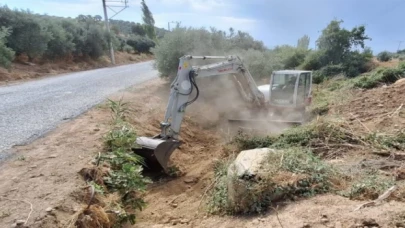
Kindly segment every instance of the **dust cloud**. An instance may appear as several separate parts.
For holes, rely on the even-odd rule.
[[[205,128],[215,129],[217,131],[228,140],[240,131],[247,132],[251,134],[260,135],[279,133],[290,126],[283,123],[276,123],[268,121],[272,118],[270,115],[270,110],[266,107],[258,108],[244,100],[237,87],[231,75],[223,75],[221,76],[215,76],[200,78],[196,77],[196,82],[200,92],[197,101],[188,107],[188,111],[194,115],[198,120],[199,124]],[[191,95],[191,99],[196,95],[195,90]]]

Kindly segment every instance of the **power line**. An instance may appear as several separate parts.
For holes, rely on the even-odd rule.
[[[404,41],[397,41],[399,42],[397,50],[397,53],[400,49],[401,43]]]
[[[108,32],[108,33],[111,37],[110,31],[109,20],[124,10],[129,7],[128,4],[128,0],[102,0],[103,4],[104,16],[106,28]],[[115,60],[114,51],[111,39],[110,38],[109,46],[110,52],[110,56],[111,62],[114,66],[115,64]],[[107,8],[108,8],[115,13],[114,15],[109,18],[107,14]],[[116,11],[115,8],[121,8],[121,9]]]

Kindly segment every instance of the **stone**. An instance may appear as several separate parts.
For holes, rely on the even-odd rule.
[[[405,83],[405,78],[403,78],[398,80],[393,84],[395,84],[397,85]]]
[[[329,219],[327,218],[321,218],[321,223],[323,223],[324,224],[329,222]]]
[[[258,149],[254,149],[241,151],[234,161],[229,165],[227,172],[227,176],[228,198],[231,204],[237,204],[239,208],[248,208],[254,201],[248,197],[246,197],[248,191],[250,191],[249,186],[252,187],[251,179],[259,178],[262,172],[263,167],[262,163],[266,160],[269,153],[275,152],[274,150],[267,148],[260,148]]]
[[[194,177],[186,177],[183,181],[185,182],[183,183],[190,184],[198,182],[198,178]]]
[[[329,220],[327,216],[328,215],[322,215],[321,220],[320,218],[321,223],[323,223],[324,224],[329,222]]]
[[[191,221],[187,219],[183,219],[179,221],[181,222],[179,223],[183,224],[187,224]]]
[[[17,226],[23,225],[26,221],[24,220],[17,220],[16,223]]]
[[[48,158],[56,158],[57,156],[57,154],[51,154],[53,155],[49,155]]]
[[[46,212],[49,212],[47,213],[52,212],[53,208],[52,207],[48,207],[47,209],[46,207]]]
[[[365,219],[362,221],[362,225],[367,226],[371,226],[369,227],[375,226],[379,227],[379,224],[374,220],[376,219],[368,218],[370,219]]]
[[[233,163],[229,166],[228,171],[228,178],[231,176],[243,177],[244,176],[253,176],[260,172],[262,167],[262,163],[270,152],[274,152],[274,150],[267,148],[262,148],[258,149],[254,149],[241,151]]]

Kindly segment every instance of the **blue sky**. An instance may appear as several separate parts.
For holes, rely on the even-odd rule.
[[[287,44],[295,45],[298,38],[306,34],[311,37],[311,47],[313,47],[320,32],[332,19],[340,19],[344,21],[343,26],[347,28],[362,24],[366,26],[366,33],[373,39],[366,44],[371,47],[375,54],[383,50],[396,51],[400,40],[404,41],[401,45],[401,49],[405,49],[405,30],[403,13],[405,9],[405,0],[145,0],[154,15],[156,26],[167,28],[168,21],[181,21],[182,26],[207,27],[213,26],[219,29],[228,30],[229,27],[233,27],[237,30],[247,31],[255,38],[261,40],[270,48],[276,45]],[[80,14],[91,15],[103,15],[101,0],[2,0],[0,4],[5,4],[12,8],[29,9],[37,13],[69,17],[75,17]],[[141,22],[140,0],[129,0],[130,7],[126,9],[114,18],[132,21]],[[111,16],[113,11],[108,11]]]

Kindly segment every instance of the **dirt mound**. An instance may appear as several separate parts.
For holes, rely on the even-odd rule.
[[[370,131],[374,131],[376,130],[386,132],[392,132],[404,128],[405,124],[405,84],[401,83],[388,86],[367,90],[360,90],[355,93],[352,100],[346,105],[340,107],[335,111],[343,114],[353,125],[364,128],[363,130]],[[358,124],[360,120],[362,124]]]

